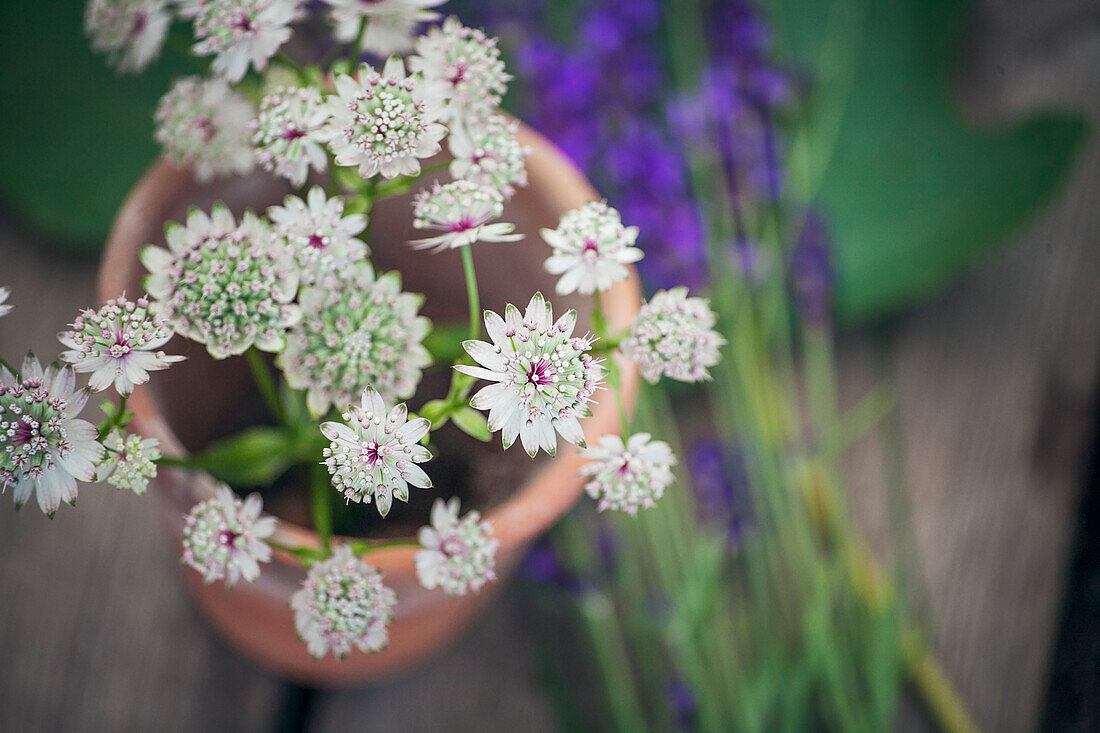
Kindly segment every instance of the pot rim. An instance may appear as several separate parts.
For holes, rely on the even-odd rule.
[[[502,557],[525,547],[556,522],[580,499],[584,482],[578,471],[585,462],[577,446],[567,443],[512,494],[485,514],[499,542]],[[101,302],[121,294],[139,262],[138,253],[147,243],[135,243],[130,231],[154,223],[159,226],[164,200],[184,195],[196,185],[191,170],[177,167],[163,158],[154,162],[126,197],[115,218],[105,246],[98,275],[97,294]],[[564,212],[601,198],[582,173],[550,141],[521,122],[515,136],[527,151],[528,189],[539,189],[553,208]],[[137,387],[127,403],[143,435],[158,439],[166,455],[185,456],[187,452],[145,388]],[[604,311],[612,332],[628,328],[643,301],[637,271],[631,266],[629,279],[614,284],[603,296]],[[592,443],[602,435],[621,432],[616,399],[609,391],[607,398],[594,405],[592,415],[582,422],[587,443]],[[384,572],[414,573],[414,547],[382,547],[366,551],[361,557]],[[320,546],[319,536],[311,529],[280,518],[272,541],[291,546]],[[621,393],[627,412],[632,410],[640,383],[637,366],[615,354],[620,371]],[[207,479],[198,482],[198,494],[212,493],[216,482],[207,472],[190,470]],[[286,564],[301,565],[300,561],[287,551],[274,550],[273,557]],[[364,539],[334,536],[334,542]]]

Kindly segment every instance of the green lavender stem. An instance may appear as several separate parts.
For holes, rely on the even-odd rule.
[[[462,257],[469,307],[469,339],[477,339],[480,334],[481,326],[479,293],[475,270],[470,246],[460,247]]]

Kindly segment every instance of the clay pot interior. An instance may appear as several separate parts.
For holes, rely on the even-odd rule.
[[[518,446],[505,453],[496,434],[490,443],[480,443],[449,424],[432,435],[435,458],[424,466],[434,481],[432,490],[411,489],[409,503],[395,502],[388,517],[382,520],[373,507],[358,506],[337,517],[337,531],[376,537],[408,536],[427,521],[435,497],[461,496],[464,506],[485,511],[501,503],[535,471],[543,459],[531,460]],[[188,359],[157,375],[144,390],[186,451],[200,451],[207,443],[253,425],[271,422],[243,357],[213,360],[201,345],[178,337],[166,347],[167,352],[186,355]],[[508,301],[523,309],[533,293],[541,290],[553,304],[556,315],[576,307],[580,313],[578,332],[588,330],[590,314],[584,298],[555,296],[554,279],[541,268],[550,248],[538,236],[539,228],[557,226],[557,214],[546,200],[522,188],[506,205],[503,220],[515,223],[525,239],[515,243],[478,243],[473,249],[483,307],[501,312]],[[468,312],[460,253],[456,249],[435,253],[411,249],[405,242],[427,235],[412,228],[412,199],[414,192],[378,202],[371,213],[369,230],[362,237],[370,247],[370,258],[377,272],[400,271],[404,290],[425,295],[421,312],[438,325],[467,323]],[[249,208],[260,214],[291,192],[283,183],[263,174],[199,185],[181,176],[181,185],[192,190],[179,192],[157,216],[146,216],[143,233],[148,244],[164,245],[163,221],[183,222],[192,205],[208,212],[215,202],[224,202],[238,218]],[[309,527],[308,505],[303,475],[293,470],[264,491],[266,509],[284,520]],[[413,411],[427,400],[445,396],[450,378],[449,365],[434,365],[425,372],[420,388],[408,405]],[[128,294],[143,293],[144,267],[134,261],[126,278]]]

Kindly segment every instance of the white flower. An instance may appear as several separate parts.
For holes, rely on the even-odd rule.
[[[295,627],[300,638],[307,643],[310,654],[318,659],[331,650],[336,657],[342,659],[355,647],[365,652],[378,652],[388,645],[388,626],[393,620],[393,607],[398,599],[393,590],[384,585],[381,572],[355,557],[350,546],[343,544],[335,548],[331,557],[312,566],[300,589],[291,597],[290,605],[295,614]]]
[[[408,502],[408,484],[421,488],[431,488],[431,480],[417,464],[428,461],[432,454],[418,442],[429,432],[431,423],[425,418],[407,419],[407,409],[404,402],[388,410],[381,396],[374,389],[367,389],[362,396],[361,406],[352,406],[342,416],[344,423],[328,422],[320,424],[321,432],[332,442],[324,451],[325,460],[335,488],[351,501],[369,503],[373,497],[380,515],[385,516],[389,511],[394,498]]]
[[[109,301],[98,311],[89,309],[80,314],[72,325],[72,330],[58,334],[59,341],[70,349],[61,354],[61,359],[72,364],[78,373],[91,372],[89,387],[95,391],[105,390],[113,384],[119,395],[130,395],[135,386],[146,383],[150,378],[148,372],[166,369],[172,363],[182,361],[184,357],[166,355],[161,349],[173,335],[173,331],[164,320],[152,311],[146,298],[130,301],[123,296]]]
[[[344,271],[351,265],[363,260],[369,252],[367,245],[357,237],[367,226],[367,217],[362,214],[344,216],[344,203],[340,197],[327,198],[324,190],[316,185],[309,192],[305,201],[295,196],[287,196],[283,205],[268,208],[268,216],[277,234],[284,239],[293,251],[301,271],[301,284],[309,285]]]
[[[464,595],[468,592],[477,592],[487,582],[495,580],[495,555],[500,543],[492,535],[492,527],[488,521],[481,520],[479,512],[472,510],[459,520],[460,500],[456,497],[447,502],[437,498],[431,511],[431,525],[420,528],[418,538],[423,548],[417,551],[414,558],[418,580],[423,587],[430,589],[440,587],[449,595]]]
[[[107,450],[104,458],[97,468],[96,481],[104,481],[118,488],[132,491],[138,495],[145,495],[149,480],[157,475],[156,461],[163,455],[157,447],[159,443],[154,439],[143,439],[140,435],[134,434],[125,435],[122,430],[115,430],[102,442]]]
[[[623,227],[618,211],[603,202],[588,202],[579,208],[564,213],[557,229],[542,229],[540,234],[555,252],[545,261],[545,269],[552,274],[561,275],[556,287],[556,293],[567,294],[577,291],[584,294],[608,290],[614,282],[625,280],[630,274],[626,265],[640,260],[643,255],[641,250],[633,246],[638,234],[637,227]]]
[[[438,251],[470,245],[478,241],[491,242],[508,242],[522,239],[523,235],[514,233],[514,224],[501,222],[489,223],[493,219],[500,217],[503,212],[503,196],[498,190],[463,180],[457,180],[446,184],[434,183],[431,189],[425,189],[419,192],[414,201],[414,227],[421,229],[429,229],[444,232],[440,235],[410,242],[417,249],[434,248]]]
[[[367,387],[372,387],[387,401],[412,397],[420,380],[422,371],[431,361],[430,353],[420,344],[430,329],[430,320],[418,315],[423,296],[401,292],[399,273],[389,272],[376,279],[369,263],[364,261],[328,279],[325,283],[303,289],[299,299],[303,313],[302,321],[288,332],[286,349],[276,359],[291,388],[307,390],[307,404],[314,416],[322,416],[332,404],[342,410],[356,401]]]
[[[495,38],[487,37],[482,31],[465,27],[455,16],[446,18],[441,28],[433,28],[416,40],[416,55],[409,58],[410,69],[423,75],[427,91],[432,97],[442,99],[445,106],[442,117],[451,124],[459,124],[467,117],[485,117],[499,105],[511,76],[505,70]]]
[[[361,51],[367,51],[382,57],[403,53],[413,48],[414,30],[419,23],[435,20],[440,15],[425,9],[442,4],[446,0],[324,0],[332,7],[331,18],[335,25],[334,36],[338,41],[353,42],[359,37],[362,23],[366,22],[366,28],[362,41]]]
[[[182,561],[203,575],[206,584],[224,578],[226,587],[231,587],[242,577],[250,583],[260,576],[259,562],[270,562],[271,548],[264,540],[273,534],[276,524],[275,517],[260,517],[263,499],[255,492],[242,501],[226,486],[221,484],[213,498],[197,503],[185,517]]]
[[[151,274],[145,284],[150,295],[160,303],[161,314],[179,334],[206,345],[208,351],[216,360],[242,353],[254,344],[263,351],[279,352],[285,344],[285,330],[299,320],[301,314],[297,305],[291,303],[297,293],[298,273],[289,248],[271,232],[269,225],[247,211],[239,227],[225,205],[216,204],[209,217],[197,208],[189,212],[186,227],[172,222],[166,228],[167,249],[153,246],[146,247],[141,254],[142,261]]]
[[[90,0],[87,5],[84,19],[85,31],[91,38],[93,48],[96,52],[108,54],[109,62],[117,67],[122,73],[135,73],[142,70],[159,55],[171,21],[167,0]]]
[[[557,443],[555,431],[570,443],[584,446],[584,435],[578,419],[591,414],[588,404],[603,377],[601,361],[586,352],[591,348],[591,338],[572,338],[577,315],[572,309],[555,323],[551,308],[540,293],[535,293],[522,317],[515,305],[507,304],[504,318],[491,311],[485,311],[485,326],[492,343],[470,340],[463,343],[464,348],[481,366],[456,366],[457,371],[495,383],[481,389],[469,403],[475,408],[489,411],[488,424],[491,431],[501,431],[504,449],[510,448],[518,435],[526,451],[533,457],[541,448],[553,456]]]
[[[448,147],[454,158],[449,169],[451,176],[456,179],[463,179],[499,190],[507,198],[514,194],[515,186],[527,186],[527,175],[525,164],[526,150],[514,136],[519,124],[500,115],[491,115],[485,121],[467,125],[455,130],[448,137]]]
[[[322,144],[324,137],[322,131],[329,114],[317,89],[311,87],[299,88],[279,88],[263,98],[258,116],[252,123],[253,134],[252,141],[256,147],[257,160],[264,169],[288,180],[297,188],[303,185],[311,168],[319,172],[324,171],[328,161],[327,154]]]
[[[10,295],[10,288],[6,287],[0,287],[0,318],[10,313],[14,306],[10,304],[5,304],[5,303]]]
[[[581,475],[592,478],[584,486],[591,498],[598,499],[598,509],[623,510],[632,515],[637,513],[638,508],[651,508],[674,479],[670,466],[676,465],[676,459],[667,443],[652,439],[648,433],[636,433],[625,442],[617,435],[602,435],[596,446],[586,449],[582,455],[593,460],[581,468]]]
[[[337,164],[343,166],[357,166],[361,177],[368,178],[380,173],[387,178],[403,175],[417,176],[421,169],[419,159],[430,157],[442,150],[439,143],[446,133],[446,127],[438,122],[438,106],[423,93],[419,79],[413,76],[406,76],[403,61],[393,56],[387,62],[381,75],[366,63],[360,67],[357,80],[339,73],[334,82],[337,94],[330,95],[328,103],[331,114],[328,133]]]
[[[200,182],[216,176],[248,173],[254,166],[255,156],[251,143],[250,127],[254,114],[252,106],[240,95],[234,92],[224,80],[188,77],[176,81],[171,89],[159,101],[155,117],[157,123],[156,140],[163,146],[166,156],[176,165],[193,167]]]
[[[720,359],[720,348],[727,341],[713,329],[718,317],[710,310],[708,299],[687,296],[687,287],[679,287],[666,291],[658,291],[637,313],[628,335],[620,345],[624,354],[638,365],[644,378],[653,384],[663,376],[685,382],[696,382],[709,379],[708,368],[716,365]]]
[[[260,72],[264,69],[268,61],[291,36],[290,24],[301,17],[301,0],[203,0],[193,3],[191,13],[194,18],[194,31],[197,41],[192,50],[198,56],[216,56],[210,68],[216,74],[231,82],[241,81],[250,65]]]
[[[78,490],[77,481],[94,481],[95,467],[105,450],[98,441],[95,425],[77,417],[87,402],[89,391],[75,389],[75,373],[71,366],[60,368],[55,364],[43,370],[36,358],[28,353],[18,376],[0,365],[0,492],[13,486],[16,509],[21,508],[34,492],[43,512],[52,517],[63,500],[75,506]]]

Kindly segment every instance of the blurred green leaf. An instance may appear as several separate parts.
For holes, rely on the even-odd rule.
[[[491,435],[488,428],[485,416],[481,413],[469,407],[462,407],[452,413],[451,417],[455,424],[465,433],[481,441],[486,442],[491,441]]]
[[[190,464],[204,469],[217,478],[236,488],[251,488],[269,485],[286,471],[294,462],[296,455],[294,442],[285,430],[271,427],[254,427],[228,438],[213,443],[202,452],[190,457]]]
[[[806,170],[821,173],[818,200],[828,215],[836,247],[838,317],[847,321],[876,319],[935,291],[1000,242],[1041,206],[1065,177],[1086,133],[1085,121],[1076,115],[1043,113],[1012,124],[977,127],[965,121],[952,97],[950,81],[970,3],[947,0],[832,0],[765,0],[782,56],[811,73],[814,90]],[[845,70],[855,58],[854,77]],[[795,179],[806,171],[793,170]]]
[[[141,75],[119,77],[107,65],[106,58],[93,54],[82,28],[84,3],[79,0],[40,0],[0,3],[0,99],[6,100],[0,124],[5,142],[0,148],[0,201],[43,236],[71,248],[97,252],[124,197],[158,152],[153,139],[152,117],[156,103],[175,77],[195,72],[197,67],[178,55],[160,59]]]

